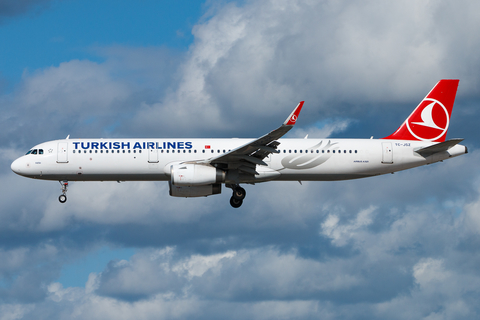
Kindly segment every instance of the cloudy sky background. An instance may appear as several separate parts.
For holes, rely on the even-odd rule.
[[[0,319],[352,319],[470,319],[480,317],[480,162],[478,121],[480,117],[480,3],[476,1],[221,1],[161,1],[1,0],[0,5],[0,181]],[[307,102],[296,127],[288,136],[378,138],[391,134],[440,78],[461,79],[448,138],[464,137],[470,154],[444,162],[390,175],[356,181],[296,183],[273,183],[246,186],[248,196],[239,210],[230,208],[228,189],[221,195],[199,199],[169,198],[167,183],[144,182],[112,183],[71,183],[67,204],[58,203],[59,183],[24,179],[11,172],[10,163],[37,143],[67,137],[257,137],[278,126],[301,99]]]

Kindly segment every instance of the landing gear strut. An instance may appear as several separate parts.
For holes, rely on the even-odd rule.
[[[243,203],[243,199],[245,198],[246,194],[246,193],[245,189],[244,189],[238,185],[233,185],[229,188],[232,188],[233,192],[232,196],[230,200],[230,203],[233,208],[239,208]]]
[[[64,180],[66,181],[59,181],[62,187],[62,193],[58,198],[61,203],[65,203],[67,200],[66,194],[68,186],[68,181]]]

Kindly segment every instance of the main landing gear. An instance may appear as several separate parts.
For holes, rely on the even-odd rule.
[[[67,200],[66,194],[68,186],[68,181],[64,180],[66,181],[59,181],[62,187],[62,195],[58,196],[60,197],[58,198],[61,203],[65,203]]]
[[[239,208],[243,203],[243,199],[245,198],[246,194],[246,193],[245,189],[244,189],[238,185],[233,185],[229,187],[233,190],[232,198],[231,196],[230,203],[233,208]]]

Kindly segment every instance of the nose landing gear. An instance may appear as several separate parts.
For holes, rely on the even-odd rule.
[[[243,203],[243,199],[245,198],[246,194],[246,193],[245,189],[244,189],[238,185],[233,185],[229,188],[232,188],[233,192],[232,196],[230,200],[230,203],[233,208],[239,208]]]
[[[64,180],[66,181],[59,181],[62,187],[62,194],[58,197],[60,203],[65,203],[67,200],[66,194],[68,186],[68,181]]]

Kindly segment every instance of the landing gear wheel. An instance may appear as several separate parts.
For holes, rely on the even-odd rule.
[[[61,185],[62,194],[58,197],[60,203],[65,203],[67,199],[66,194],[68,187],[68,181],[66,180],[62,180],[64,181],[59,181],[59,182]]]
[[[67,199],[66,195],[62,194],[63,195],[60,195],[58,199],[59,199],[59,202],[64,203],[65,203]]]
[[[246,197],[246,193],[245,189],[239,186],[233,189],[233,193],[232,197],[236,199],[237,200],[242,200]]]
[[[232,196],[230,200],[230,203],[233,208],[238,208],[243,204],[243,200],[236,199],[236,198]]]

